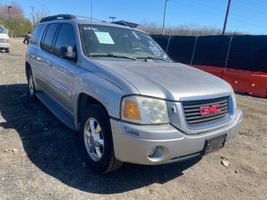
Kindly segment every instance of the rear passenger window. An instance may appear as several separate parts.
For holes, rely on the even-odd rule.
[[[53,48],[53,41],[58,25],[56,24],[51,24],[47,27],[45,35],[42,41],[42,44],[41,45],[42,49],[48,52],[52,52]]]
[[[76,52],[76,46],[75,35],[74,30],[71,24],[63,24],[60,29],[58,35],[57,40],[55,46],[55,54],[58,56],[60,56],[60,49],[63,47],[72,47],[73,51]]]

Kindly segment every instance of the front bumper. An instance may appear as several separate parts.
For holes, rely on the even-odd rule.
[[[0,43],[0,49],[10,48],[10,44],[8,43]]]
[[[170,163],[187,159],[200,155],[203,151],[206,140],[220,135],[227,134],[226,142],[227,141],[234,137],[239,131],[243,115],[241,110],[237,109],[234,117],[228,125],[211,131],[199,134],[193,135],[186,134],[171,125],[136,125],[123,122],[115,119],[111,119],[111,123],[115,156],[119,160],[125,162],[148,165],[152,165]],[[151,148],[158,146],[158,153],[156,157],[149,157],[148,154]]]

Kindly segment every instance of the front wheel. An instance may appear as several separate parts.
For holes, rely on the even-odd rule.
[[[5,52],[8,53],[10,53],[10,49],[9,48],[5,48]]]
[[[90,105],[86,110],[83,117],[81,135],[85,152],[87,153],[87,157],[91,168],[96,171],[103,173],[107,173],[115,170],[119,168],[122,164],[122,162],[118,161],[115,157],[114,153],[112,135],[109,118],[105,110],[101,106],[97,105]]]

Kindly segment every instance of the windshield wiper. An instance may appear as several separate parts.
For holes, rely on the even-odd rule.
[[[106,57],[121,58],[126,58],[127,59],[136,60],[136,58],[128,56],[121,55],[110,53],[106,54],[94,54],[89,56],[94,57]]]
[[[143,59],[148,60],[146,59],[157,60],[161,60],[166,62],[170,62],[166,59],[165,59],[158,57],[148,56],[146,57],[136,57],[136,59]]]

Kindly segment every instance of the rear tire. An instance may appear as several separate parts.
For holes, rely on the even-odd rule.
[[[27,77],[28,85],[27,83],[28,87],[28,96],[32,99],[34,99],[32,100],[36,99],[36,93],[34,81],[31,69],[28,69],[27,73]]]
[[[121,167],[123,163],[119,161],[115,158],[113,146],[112,134],[111,129],[109,116],[106,112],[101,106],[95,104],[89,106],[84,112],[82,119],[81,140],[83,144],[83,148],[87,155],[88,161],[91,168],[96,171],[102,173],[108,173],[113,171]]]

